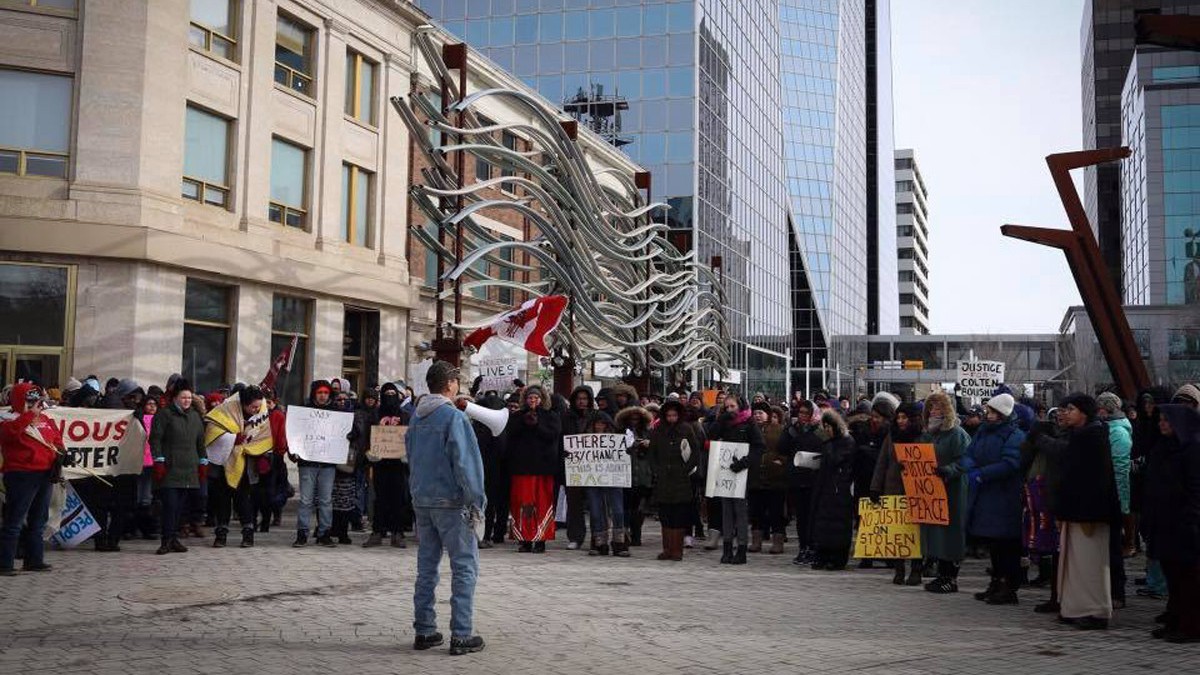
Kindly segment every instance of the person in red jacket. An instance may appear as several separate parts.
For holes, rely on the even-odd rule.
[[[42,536],[48,517],[53,472],[59,452],[63,449],[62,437],[49,418],[44,415],[46,401],[38,387],[30,383],[20,383],[14,386],[10,399],[13,413],[18,417],[0,423],[0,451],[3,457],[3,479],[7,500],[0,529],[0,576],[15,576],[14,559],[22,527],[28,518],[28,527],[25,538],[24,571],[48,571],[52,567],[44,562]]]

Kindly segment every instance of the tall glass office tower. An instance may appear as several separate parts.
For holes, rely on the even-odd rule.
[[[745,390],[786,391],[789,364],[803,363],[802,351],[819,350],[812,362],[819,366],[831,334],[867,331],[867,183],[866,0],[417,0],[421,8],[502,67],[512,71],[547,98],[569,108],[585,101],[628,102],[617,130],[614,115],[605,122],[606,136],[653,173],[654,199],[669,202],[671,227],[691,230],[699,261],[721,257],[731,331],[733,368],[746,372]],[[886,168],[892,167],[890,102],[887,113]],[[895,303],[895,269],[889,297]]]

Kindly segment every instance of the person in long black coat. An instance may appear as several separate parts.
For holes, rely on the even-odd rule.
[[[1164,625],[1153,631],[1153,636],[1177,643],[1200,642],[1200,411],[1188,405],[1166,404],[1159,406],[1160,440],[1148,458],[1145,475],[1142,528],[1148,544],[1148,555],[1161,563],[1168,587],[1168,602],[1166,611],[1160,618]]]
[[[552,410],[550,399],[541,387],[533,385],[524,388],[522,408],[511,416],[505,433],[511,478],[510,509],[514,524],[512,530],[519,543],[518,551],[540,553],[545,552],[545,542],[555,538],[554,499],[555,476],[561,463],[560,449],[562,424],[561,416]]]
[[[857,446],[853,438],[849,436],[846,424],[839,412],[828,410],[821,417],[822,432],[828,438],[821,448],[821,464],[813,491],[811,536],[815,551],[811,568],[817,570],[844,570],[849,558],[855,515],[855,498],[852,492]]]

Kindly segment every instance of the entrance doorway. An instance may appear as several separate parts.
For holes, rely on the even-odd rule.
[[[380,318],[378,310],[346,306],[344,317],[343,356],[342,376],[351,383],[352,390],[361,395],[368,386],[378,385],[378,365]]]

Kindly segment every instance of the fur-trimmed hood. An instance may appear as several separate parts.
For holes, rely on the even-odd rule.
[[[636,430],[639,428],[646,429],[649,427],[652,418],[649,412],[645,408],[635,405],[623,409],[616,414],[615,419],[616,426],[619,430],[623,430],[632,428]]]
[[[955,406],[949,395],[944,392],[939,391],[935,391],[926,398],[922,417],[923,427],[927,429],[929,421],[929,411],[933,404],[940,404],[945,413],[940,431],[945,432],[953,430],[960,423]]]
[[[620,383],[611,388],[609,393],[611,401],[615,404],[617,395],[625,395],[627,399],[626,407],[637,406],[639,401],[639,396],[637,390],[631,385],[624,383]]]

